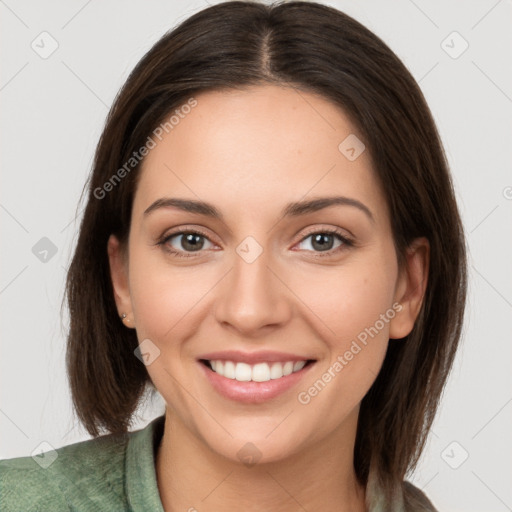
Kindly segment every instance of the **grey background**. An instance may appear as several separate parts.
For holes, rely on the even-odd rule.
[[[207,1],[45,1],[0,1],[2,62],[0,82],[2,152],[2,184],[0,194],[0,219],[2,231],[2,261],[0,269],[1,351],[0,459],[28,455],[44,441],[55,448],[89,438],[73,417],[64,366],[66,313],[60,316],[65,274],[76,237],[80,213],[75,217],[79,198],[91,165],[94,150],[112,99],[136,63],[159,37],[175,24],[206,6]],[[437,122],[452,170],[470,252],[470,290],[464,340],[420,465],[411,478],[442,511],[512,511],[511,462],[512,390],[510,373],[512,292],[510,265],[512,258],[512,174],[509,167],[512,136],[511,1],[390,1],[366,0],[324,2],[350,14],[382,38],[402,59],[421,86]],[[138,411],[137,429],[164,411],[162,401]],[[53,54],[43,59],[30,45],[50,50],[51,38],[39,35],[46,30],[59,45]],[[460,55],[466,40],[470,47]]]

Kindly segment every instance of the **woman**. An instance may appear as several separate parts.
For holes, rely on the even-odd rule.
[[[466,289],[466,265],[463,233],[443,148],[425,99],[408,70],[383,42],[355,20],[332,8],[308,1],[269,5],[249,2],[225,2],[202,10],[165,35],[140,61],[116,98],[97,148],[80,234],[66,284],[70,318],[67,363],[76,414],[94,439],[61,448],[39,461],[26,456],[1,462],[2,510],[182,510],[197,511],[264,510],[401,511],[436,510],[426,496],[405,479],[421,455],[460,337]],[[138,432],[127,431],[146,390],[160,393],[166,404],[166,412]]]

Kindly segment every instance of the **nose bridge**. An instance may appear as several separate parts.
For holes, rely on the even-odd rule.
[[[236,248],[233,257],[233,267],[222,290],[221,295],[217,298],[216,313],[219,322],[228,323],[240,331],[251,331],[268,325],[282,323],[287,314],[286,299],[283,286],[273,273],[272,266],[272,260],[270,251],[266,251],[253,237],[247,237]]]

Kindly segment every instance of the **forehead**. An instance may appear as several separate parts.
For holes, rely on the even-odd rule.
[[[210,91],[194,96],[198,104],[174,119],[174,124],[164,132],[144,160],[133,210],[140,213],[159,197],[170,196],[207,199],[226,208],[244,205],[246,210],[259,212],[263,209],[278,211],[284,203],[309,196],[338,195],[349,196],[374,205],[373,210],[383,206],[383,198],[372,169],[370,155],[365,150],[354,160],[346,157],[344,140],[355,141],[363,139],[341,108],[320,96],[291,88],[270,85],[253,87],[242,90]]]

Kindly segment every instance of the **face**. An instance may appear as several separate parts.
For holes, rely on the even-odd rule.
[[[109,241],[109,254],[118,312],[125,313],[150,355],[147,371],[175,419],[205,446],[231,460],[239,460],[239,449],[249,442],[258,449],[262,462],[279,460],[355,430],[360,403],[381,369],[389,338],[400,338],[409,334],[421,303],[426,261],[420,250],[409,251],[405,270],[398,267],[386,202],[366,150],[357,156],[361,136],[338,107],[316,95],[275,86],[256,86],[243,91],[209,92],[196,96],[197,105],[165,134],[144,160],[133,206],[126,261],[114,235]],[[207,203],[208,207],[186,208],[184,201]],[[340,145],[349,135],[351,144]]]

